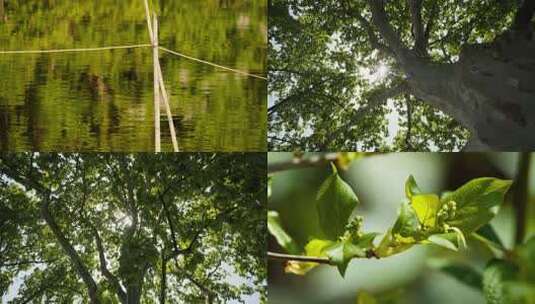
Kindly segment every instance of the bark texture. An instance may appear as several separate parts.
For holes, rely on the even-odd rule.
[[[390,23],[384,7],[384,0],[368,0],[372,13],[372,22],[388,45],[392,55],[406,75],[410,93],[454,118],[471,132],[472,138],[465,148],[467,150],[526,150],[535,148],[535,104],[535,41],[532,29],[532,19],[535,8],[534,1],[524,1],[510,29],[500,36],[492,43],[463,46],[459,59],[455,64],[440,64],[432,62],[422,50],[427,44],[428,32],[433,23],[431,19],[425,31],[422,22],[421,11],[421,1],[409,0],[415,43],[413,50],[404,45],[399,36]]]

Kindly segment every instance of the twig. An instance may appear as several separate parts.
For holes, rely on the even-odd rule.
[[[269,259],[280,260],[289,261],[310,262],[324,264],[331,264],[329,258],[325,257],[318,257],[306,256],[294,255],[284,254],[280,253],[268,252],[268,257]]]

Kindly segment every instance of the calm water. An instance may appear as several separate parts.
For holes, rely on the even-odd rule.
[[[62,54],[0,55],[0,150],[81,151],[154,151],[153,113],[152,52],[150,48]],[[160,58],[167,90],[170,96],[179,145],[183,151],[246,151],[266,149],[266,122],[267,90],[265,81],[228,72],[161,52]],[[24,0],[0,0],[0,50],[17,50],[92,47],[149,43],[142,0]],[[256,74],[265,75],[267,30],[266,0],[152,0],[160,16],[160,45],[196,57]],[[164,151],[172,149],[165,112],[161,111],[162,144]]]

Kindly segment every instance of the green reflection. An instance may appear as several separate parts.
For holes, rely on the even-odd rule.
[[[153,151],[152,57],[150,48],[61,54],[0,55],[0,150],[21,151]],[[180,148],[184,151],[246,151],[266,149],[266,110],[267,88],[264,80],[242,76],[160,52],[160,58],[167,89],[169,93]],[[144,11],[143,1],[105,0],[94,1],[38,0],[18,1],[0,0],[0,50],[14,50],[72,48],[149,43]],[[152,2],[160,17],[160,45],[192,56],[256,74],[265,75],[267,29],[266,0],[161,0]],[[164,150],[172,150],[166,119],[162,110],[162,142]]]

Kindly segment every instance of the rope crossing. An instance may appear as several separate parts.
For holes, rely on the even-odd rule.
[[[0,54],[31,54],[54,53],[64,53],[83,52],[100,51],[122,49],[130,49],[152,47],[152,44],[136,44],[132,45],[127,45],[109,46],[89,48],[77,48],[59,49],[37,50],[0,50]],[[159,49],[165,52],[190,60],[209,65],[218,68],[229,71],[246,76],[253,77],[258,79],[267,80],[267,78],[259,75],[246,72],[221,65],[194,57],[175,51],[160,46]]]

